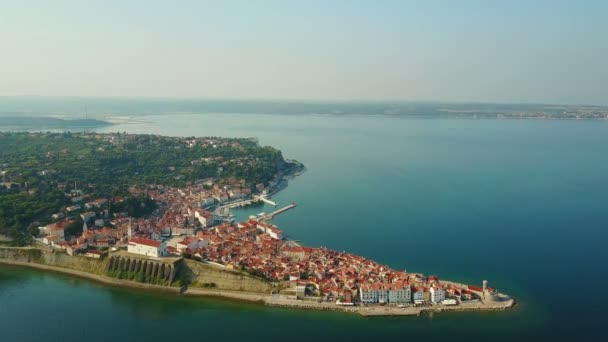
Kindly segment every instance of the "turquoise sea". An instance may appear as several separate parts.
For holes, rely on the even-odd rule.
[[[518,298],[519,305],[507,312],[438,314],[414,318],[364,318],[346,314],[271,308],[216,299],[191,299],[108,287],[64,276],[4,266],[0,266],[0,316],[2,341],[208,340],[273,340],[308,341],[345,340],[466,339],[507,340],[521,339],[555,340],[575,337],[584,340],[605,335],[606,284],[608,280],[608,121],[570,121],[413,119],[367,116],[224,114],[173,114],[136,117],[143,123],[116,125],[99,130],[186,136],[220,136],[257,137],[262,144],[280,148],[286,158],[297,159],[307,165],[308,171],[290,182],[289,187],[273,197],[281,204],[297,202],[297,208],[277,217],[274,222],[291,237],[307,245],[320,246],[357,253],[399,269],[437,275],[445,279],[478,284],[486,278],[491,285]],[[272,208],[256,207],[237,211],[239,219]]]

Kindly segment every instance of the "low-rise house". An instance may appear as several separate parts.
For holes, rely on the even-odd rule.
[[[473,299],[474,297],[474,296],[473,292],[466,289],[462,289],[461,294],[461,300],[464,301],[469,301]]]
[[[298,245],[294,245],[286,244],[281,247],[280,251],[282,254],[287,256],[292,259],[297,260],[301,260],[305,258],[305,253],[304,248]]]
[[[100,259],[102,255],[102,254],[100,251],[96,250],[89,250],[83,255],[86,257],[92,258],[95,259]]]
[[[194,216],[199,222],[203,228],[211,226],[213,222],[213,214],[203,209],[197,208],[195,209],[194,210]]]
[[[190,236],[194,235],[194,231],[195,231],[194,227],[185,227],[176,225],[171,227],[171,234],[174,235],[186,235]]]
[[[66,241],[61,241],[59,242],[53,242],[52,244],[53,248],[61,250],[65,250],[69,247],[69,243]]]
[[[46,235],[50,238],[52,238],[51,240],[58,242],[63,241],[65,238],[65,230],[64,232],[65,227],[73,222],[72,220],[66,219],[67,220],[63,220],[47,225],[45,229],[43,230]]]
[[[244,197],[243,193],[239,190],[232,190],[228,192],[228,194],[231,200],[234,200],[241,199]]]
[[[207,247],[209,244],[209,242],[203,239],[201,239],[194,237],[186,237],[181,241],[176,244],[176,247],[179,252],[182,252],[187,249],[194,250],[200,248]]]
[[[200,206],[204,208],[207,207],[211,206],[215,204],[215,199],[211,197],[209,197],[201,199],[200,204]]]
[[[64,218],[65,216],[63,212],[57,212],[59,213],[52,214],[51,217],[52,219],[56,220]]]
[[[71,256],[72,256],[76,253],[85,249],[86,249],[86,244],[77,244],[69,246],[66,249],[66,253]]]
[[[67,213],[68,212],[72,212],[77,211],[81,209],[81,206],[79,205],[73,205],[75,206],[70,206],[66,208]]]
[[[257,227],[260,230],[265,233],[266,233],[272,237],[272,238],[280,240],[283,238],[283,232],[275,226],[274,225],[262,222],[258,222]]]
[[[482,298],[484,297],[483,288],[476,286],[472,285],[468,285],[467,288],[471,293],[472,291],[473,296],[477,298]]]
[[[87,203],[85,203],[85,208],[88,209],[95,208],[99,208],[106,204],[108,201],[107,199],[103,198],[99,198],[95,200]]]
[[[60,238],[57,236],[46,236],[42,238],[42,243],[43,243],[52,247],[58,242],[60,241]]]
[[[91,220],[96,218],[96,213],[94,212],[88,211],[90,212],[85,212],[80,214],[80,216],[85,223]]]
[[[113,238],[107,237],[99,237],[101,238],[96,238],[93,240],[89,242],[87,242],[89,246],[99,247],[101,248],[105,247],[109,247],[115,243]]]
[[[166,247],[166,243],[153,240],[148,238],[144,238],[134,237],[129,240],[128,247],[128,252],[131,253],[148,256],[155,257],[162,257],[167,255]]]
[[[167,254],[171,256],[179,256],[181,255],[180,251],[176,248],[172,246],[167,246],[166,251],[167,249]]]
[[[162,232],[160,230],[156,229],[155,229],[151,231],[150,234],[152,240],[161,241],[162,241],[163,237],[162,236]]]
[[[446,290],[446,297],[452,297],[450,298],[460,299],[461,297],[461,290],[458,288],[453,286],[449,286]]]

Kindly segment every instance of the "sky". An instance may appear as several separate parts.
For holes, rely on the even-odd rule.
[[[137,1],[63,1],[0,0],[0,96],[42,95],[51,96],[148,97],[230,99],[398,101],[519,102],[608,105],[608,1],[479,0],[361,1],[354,0],[258,1]]]

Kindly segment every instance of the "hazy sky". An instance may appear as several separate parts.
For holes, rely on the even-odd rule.
[[[608,104],[608,1],[513,1],[455,1],[329,1],[149,1],[54,1],[0,0],[0,95],[130,96],[263,99],[496,101]]]

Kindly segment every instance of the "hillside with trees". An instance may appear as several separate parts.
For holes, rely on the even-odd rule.
[[[17,238],[36,221],[47,217],[71,202],[66,194],[83,191],[92,196],[103,197],[126,195],[129,188],[153,184],[180,187],[195,181],[212,178],[217,179],[239,178],[245,181],[245,185],[254,192],[257,184],[266,184],[290,172],[299,165],[286,161],[278,149],[260,146],[255,139],[233,138],[183,138],[119,133],[111,134],[81,133],[40,133],[12,132],[0,134],[0,171],[2,179],[0,186],[0,232]]]

